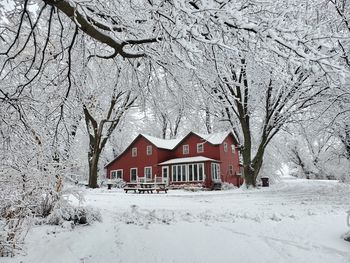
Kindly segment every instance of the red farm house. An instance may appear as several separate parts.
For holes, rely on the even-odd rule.
[[[243,181],[240,171],[239,159],[238,142],[235,136],[232,132],[226,132],[204,135],[191,132],[181,139],[166,140],[142,134],[139,134],[128,147],[124,151],[106,166],[108,179],[122,179],[127,182],[137,181],[139,179],[151,180],[160,178],[168,184],[172,185],[195,184],[201,184],[207,188],[212,188],[216,183],[225,182],[240,186]]]

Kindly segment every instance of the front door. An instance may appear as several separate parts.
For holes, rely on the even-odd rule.
[[[167,166],[163,166],[162,169],[162,178],[164,183],[169,184],[169,167]]]
[[[137,168],[131,168],[130,170],[130,174],[131,182],[136,182],[137,180]]]

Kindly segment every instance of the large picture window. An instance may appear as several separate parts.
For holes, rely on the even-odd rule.
[[[203,181],[204,179],[204,164],[202,163],[194,163],[196,164],[191,164],[173,165],[172,168],[172,181],[175,182],[190,182]]]

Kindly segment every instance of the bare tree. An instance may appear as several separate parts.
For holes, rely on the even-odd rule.
[[[245,180],[247,185],[255,186],[263,161],[265,149],[272,139],[283,127],[287,123],[314,104],[316,100],[326,88],[319,87],[314,75],[310,80],[311,72],[298,66],[290,76],[290,80],[275,81],[272,73],[264,80],[260,80],[260,84],[255,86],[251,79],[256,72],[249,70],[249,63],[245,58],[241,58],[239,64],[228,63],[227,71],[223,72],[217,65],[218,73],[221,77],[218,81],[217,87],[214,90],[225,110],[227,119],[231,124],[233,128],[236,128],[233,119],[237,117],[240,127],[240,133],[242,137],[242,144],[241,149],[243,161],[243,167]],[[255,146],[253,140],[254,134],[257,130],[261,130],[256,135],[257,144]],[[256,122],[252,128],[252,119]],[[280,77],[284,73],[280,72]]]
[[[83,104],[83,110],[85,118],[85,122],[89,137],[89,149],[88,153],[89,169],[89,187],[94,188],[98,187],[97,181],[98,177],[98,167],[100,155],[106,144],[113,132],[121,121],[125,114],[136,101],[136,97],[133,97],[130,91],[120,91],[114,90],[114,94],[110,100],[107,112],[104,118],[98,122],[93,116],[93,114],[87,105]]]

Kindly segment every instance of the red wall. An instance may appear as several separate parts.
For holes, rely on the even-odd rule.
[[[156,172],[158,174],[158,155],[162,156],[164,159],[166,154],[162,150],[159,155],[158,149],[142,136],[136,137],[136,139],[119,158],[110,164],[107,168],[107,178],[109,178],[111,170],[123,169],[123,180],[129,182],[130,182],[130,168],[138,168],[138,177],[144,177],[144,167],[151,166],[152,168],[152,178]],[[147,145],[152,145],[152,155],[146,155],[146,149]],[[137,147],[137,156],[132,158],[132,148]]]
[[[172,158],[182,158],[198,156],[205,156],[205,157],[213,159],[218,160],[220,159],[220,155],[219,148],[217,145],[213,145],[208,142],[205,141],[200,137],[195,134],[191,133],[189,137],[188,135],[174,150],[174,157]],[[204,141],[204,152],[200,153],[197,153],[197,143],[203,143]],[[188,144],[189,146],[189,154],[183,154],[183,145],[185,145]]]
[[[226,182],[239,186],[242,184],[242,179],[236,174],[240,171],[239,158],[239,153],[237,148],[236,148],[234,153],[232,153],[232,149],[230,145],[235,144],[232,136],[228,135],[220,146],[220,158],[221,162],[220,167],[221,181]],[[233,172],[231,175],[229,172],[229,166],[232,165],[233,167]],[[227,144],[227,152],[224,151],[224,145],[225,141]]]

